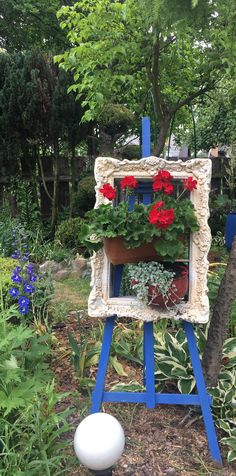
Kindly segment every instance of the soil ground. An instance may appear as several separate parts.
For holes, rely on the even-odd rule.
[[[228,465],[225,458],[227,449],[223,446],[221,448],[224,464],[222,468],[212,462],[210,457],[203,423],[199,417],[191,426],[181,426],[182,421],[189,411],[188,407],[160,405],[153,410],[147,409],[143,404],[104,404],[102,410],[115,416],[120,422],[125,432],[126,442],[125,450],[113,471],[113,476],[201,476],[205,475],[214,476],[236,476],[236,465]],[[86,315],[82,318],[79,331],[76,312],[72,310],[68,315],[66,321],[62,324],[55,325],[54,332],[57,342],[55,346],[52,367],[55,374],[58,391],[71,393],[61,402],[60,407],[74,406],[75,410],[69,419],[75,429],[82,419],[89,414],[90,397],[87,392],[81,393],[80,388],[80,381],[77,376],[71,361],[71,349],[68,342],[68,329],[79,338],[79,332],[86,334],[91,330],[91,326],[99,326],[98,321],[91,321]],[[72,291],[70,283],[62,282],[58,284],[55,304],[66,297],[68,306],[72,309],[82,309],[84,302],[78,289]],[[140,368],[123,361],[123,365],[127,374],[133,379],[140,380]],[[112,383],[126,380],[117,375],[114,370],[108,369],[106,384],[107,388]],[[78,468],[67,476],[85,476],[92,474],[78,463]],[[96,367],[90,367],[88,376],[95,379],[96,373]],[[73,440],[74,431],[68,436]]]

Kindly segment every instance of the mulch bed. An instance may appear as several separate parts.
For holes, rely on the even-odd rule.
[[[225,459],[225,447],[221,448],[224,461],[224,465],[221,469],[217,464],[213,464],[210,457],[203,422],[199,419],[189,427],[179,425],[188,412],[188,408],[180,406],[169,406],[165,405],[157,406],[154,410],[146,409],[145,405],[129,404],[103,404],[103,410],[113,415],[119,420],[125,431],[126,443],[125,450],[113,471],[114,476],[173,476],[177,475],[186,476],[199,476],[204,475],[215,476],[219,475],[226,476],[236,475],[236,465],[228,465]],[[59,408],[65,408],[69,406],[75,406],[75,411],[70,417],[70,421],[75,430],[79,423],[89,412],[90,398],[86,395],[82,395],[78,392],[79,383],[70,360],[70,348],[67,337],[67,331],[77,332],[77,319],[74,312],[68,316],[65,326],[55,326],[54,333],[58,341],[55,347],[52,368],[55,375],[58,391],[73,393],[61,402]],[[84,476],[92,474],[78,463],[78,467],[75,472],[71,472],[68,476]],[[109,369],[107,376],[107,384],[118,380],[116,373]],[[88,332],[89,321],[85,318],[81,325],[84,333]],[[133,373],[132,378],[138,378],[140,367],[130,369]],[[93,368],[90,375],[95,375],[96,368]],[[127,363],[123,362],[127,370]],[[70,436],[72,441],[74,432]]]

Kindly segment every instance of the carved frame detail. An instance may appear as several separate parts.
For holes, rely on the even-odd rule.
[[[211,159],[194,159],[186,161],[167,161],[161,158],[151,157],[135,161],[121,160],[105,157],[98,157],[95,162],[96,196],[96,202],[95,207],[108,202],[98,191],[106,181],[113,185],[116,179],[129,175],[133,175],[138,179],[152,178],[159,170],[166,169],[173,175],[174,179],[181,179],[193,176],[198,182],[198,188],[192,192],[190,198],[194,204],[200,228],[198,232],[193,233],[190,238],[189,288],[189,297],[187,302],[182,302],[173,308],[166,310],[156,310],[141,302],[135,297],[110,297],[110,264],[103,250],[96,253],[91,260],[92,267],[91,290],[88,303],[88,313],[90,317],[96,317],[105,318],[114,314],[120,317],[129,317],[144,321],[151,321],[163,318],[182,319],[194,323],[206,323],[209,318],[209,304],[207,290],[208,254],[211,242],[211,234],[208,224],[209,212],[208,201],[210,189],[211,169]]]

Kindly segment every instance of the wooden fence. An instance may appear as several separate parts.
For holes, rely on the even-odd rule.
[[[227,161],[228,163],[228,158],[224,157],[219,157],[217,158],[212,158],[212,174],[211,189],[216,195],[222,193],[227,193],[227,187],[225,179]],[[68,161],[67,157],[60,157],[59,196],[60,210],[69,205],[69,185],[71,178]],[[94,159],[91,157],[87,157],[77,156],[75,162],[75,180],[78,182],[81,178],[81,174],[93,170]],[[53,161],[51,157],[43,157],[42,160],[45,179],[49,193],[52,194],[53,188]],[[44,218],[50,216],[51,202],[44,189],[40,175],[38,175],[37,180],[39,184],[41,207],[42,214]],[[2,175],[0,178],[0,205],[1,207],[4,186],[8,185],[7,179]],[[23,175],[23,179],[29,179],[29,175],[26,170]],[[177,159],[171,158],[171,160],[179,160]]]

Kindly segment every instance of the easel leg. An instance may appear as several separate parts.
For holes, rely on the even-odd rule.
[[[103,340],[98,369],[95,386],[92,394],[92,398],[91,413],[95,413],[100,411],[100,407],[101,405],[104,388],[107,368],[109,359],[110,349],[115,320],[116,316],[112,316],[107,318],[104,330]]]
[[[207,392],[203,375],[201,363],[197,347],[193,326],[191,323],[184,321],[183,323],[186,334],[193,370],[196,381],[197,389],[201,405],[201,407],[207,435],[210,452],[213,460],[217,460],[222,465],[222,460],[219,447],[214,424]]]
[[[144,322],[144,329],[143,327],[144,335],[144,348],[143,346],[144,354],[144,375],[146,387],[146,404],[147,408],[155,408],[155,379],[154,370],[155,372],[154,365],[154,345],[153,326],[153,322]]]

